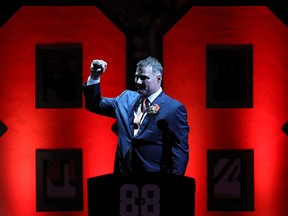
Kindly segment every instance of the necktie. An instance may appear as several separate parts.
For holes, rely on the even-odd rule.
[[[145,114],[145,112],[149,105],[149,100],[147,98],[143,98],[141,102],[141,108],[136,115],[134,119],[134,123],[133,121],[134,127],[134,135],[136,135],[140,127],[140,125],[142,122],[143,118]]]
[[[144,99],[143,97],[141,108],[142,113],[145,113],[146,110],[149,105],[149,101],[146,96]]]

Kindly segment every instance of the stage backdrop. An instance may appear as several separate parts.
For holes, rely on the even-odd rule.
[[[288,163],[288,137],[281,131],[281,127],[287,120],[288,95],[287,78],[288,29],[265,7],[193,7],[164,37],[163,61],[165,70],[164,83],[164,90],[187,106],[191,131],[189,139],[190,149],[190,159],[186,176],[196,178],[196,216],[222,215],[249,216],[267,216],[276,215],[283,216],[287,214],[286,200],[288,176],[286,170]],[[54,216],[72,215],[79,216],[87,215],[87,192],[86,178],[112,173],[114,156],[117,139],[111,128],[114,123],[113,119],[94,115],[81,108],[36,108],[36,44],[81,44],[83,54],[82,83],[88,78],[90,62],[95,58],[102,58],[108,62],[108,69],[101,78],[104,95],[113,97],[119,94],[125,87],[125,36],[95,7],[22,7],[0,30],[0,69],[1,73],[0,86],[0,120],[8,127],[8,131],[0,137],[0,167],[1,171],[0,186],[0,213],[5,216],[29,216],[33,215]],[[255,210],[250,212],[215,212],[207,210],[207,149],[254,149]],[[81,148],[83,152],[83,187],[84,207],[82,211],[70,212],[36,212],[36,149],[70,149]],[[253,45],[253,108],[206,108],[206,48],[208,44],[219,45]]]

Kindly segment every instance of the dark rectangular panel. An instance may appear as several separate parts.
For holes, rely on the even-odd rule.
[[[206,51],[206,108],[253,108],[253,45],[208,45]]]
[[[83,167],[82,169],[83,162],[82,149],[37,149],[36,152],[36,211],[83,211]]]
[[[254,149],[241,149],[225,150],[209,149],[207,152],[207,199],[208,211],[254,211]]]
[[[36,108],[82,108],[82,94],[81,90],[82,78],[82,44],[49,44],[47,45],[36,45]]]

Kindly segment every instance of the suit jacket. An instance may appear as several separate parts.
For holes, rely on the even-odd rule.
[[[123,172],[127,171],[135,173],[140,172],[160,172],[171,173],[184,176],[187,165],[189,156],[188,136],[190,128],[187,121],[187,112],[185,106],[176,100],[170,97],[163,92],[155,99],[152,105],[158,104],[160,108],[156,114],[147,113],[139,129],[138,133],[134,136],[134,129],[133,122],[135,109],[139,102],[141,95],[134,91],[127,90],[123,92],[118,96],[114,98],[101,97],[100,84],[86,86],[85,83],[82,87],[85,99],[85,108],[94,113],[110,117],[116,118],[118,129],[118,143],[117,152],[115,160],[115,172]],[[160,120],[165,123],[164,127],[156,124]],[[127,162],[128,154],[130,162]]]

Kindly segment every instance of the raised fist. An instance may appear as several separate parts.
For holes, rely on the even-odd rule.
[[[101,76],[100,75],[104,73],[107,67],[107,63],[105,61],[101,60],[93,60],[91,63],[90,69],[91,73],[90,75],[92,79],[97,79]]]

